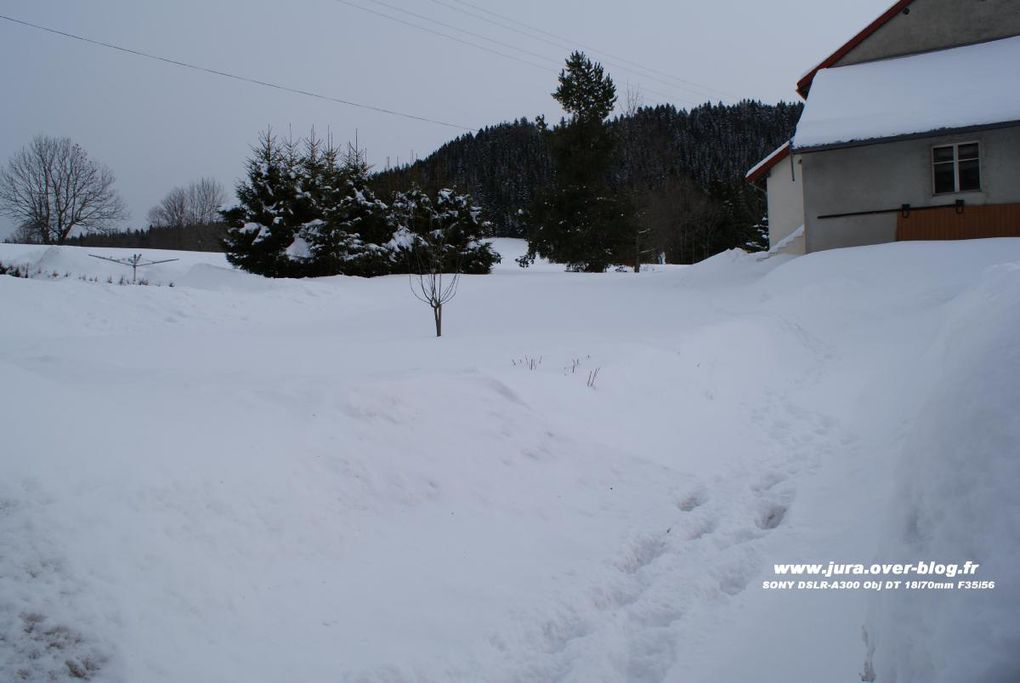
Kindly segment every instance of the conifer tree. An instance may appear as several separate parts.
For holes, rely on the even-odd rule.
[[[612,263],[624,259],[633,231],[630,227],[632,209],[617,188],[610,184],[610,171],[614,161],[615,139],[605,122],[616,102],[615,85],[599,64],[593,62],[581,52],[571,54],[559,76],[559,85],[553,96],[570,117],[549,133],[555,171],[551,188],[540,196],[533,212],[533,222],[528,234],[529,248],[520,265],[528,265],[539,255],[567,265],[568,270],[602,272]]]
[[[293,143],[280,144],[270,131],[263,134],[248,163],[247,178],[237,186],[240,205],[223,213],[228,225],[225,241],[229,261],[247,271],[272,277],[301,277],[343,274],[369,276],[409,272],[408,255],[421,245],[442,244],[440,265],[455,272],[488,273],[500,257],[481,238],[488,234],[489,224],[481,218],[481,209],[467,196],[443,189],[434,197],[419,189],[397,194],[390,205],[377,198],[370,185],[370,169],[362,152],[350,145],[342,160],[331,140],[321,141],[313,132],[300,149]]]
[[[287,274],[291,276],[312,276],[322,274],[319,260],[313,250],[309,238],[319,226],[323,225],[326,208],[337,200],[337,188],[340,183],[338,172],[338,153],[330,138],[325,141],[318,138],[313,128],[308,138],[304,140],[304,150],[295,163],[294,179],[295,185],[288,214],[293,227],[292,239],[285,249],[284,255],[288,264]]]
[[[223,212],[224,219],[228,224],[224,245],[227,258],[231,263],[249,272],[274,277],[291,275],[294,269],[286,254],[300,225],[295,213],[299,167],[298,157],[292,144],[279,142],[270,129],[261,134],[257,146],[248,160],[246,178],[238,184],[236,192],[240,201],[238,206]]]
[[[361,152],[349,145],[343,161],[339,161],[337,152],[331,145],[327,153],[329,161],[321,171],[323,190],[318,220],[305,226],[301,234],[308,245],[314,275],[344,274],[367,276],[383,274],[390,271],[388,250],[383,246],[392,237],[387,218],[388,206],[377,198],[368,186],[369,168]]]
[[[403,259],[411,270],[415,272],[416,252],[425,251],[429,253],[428,261],[435,264],[445,272],[482,274],[490,272],[492,265],[500,261],[499,255],[491,249],[491,243],[482,241],[489,225],[481,218],[481,209],[473,203],[469,195],[458,194],[447,188],[439,191],[435,199],[419,188],[413,188],[409,191],[396,194],[392,203],[394,232],[393,239],[398,257]]]
[[[490,224],[482,218],[482,209],[474,204],[470,195],[457,193],[448,188],[440,190],[437,194],[434,207],[437,217],[437,226],[444,231],[446,242],[454,246],[455,251],[454,256],[460,272],[468,274],[482,274],[489,273],[494,263],[500,262],[500,256],[492,250],[490,242],[483,242],[482,238],[489,235]]]

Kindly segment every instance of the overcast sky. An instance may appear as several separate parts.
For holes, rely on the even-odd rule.
[[[185,62],[475,129],[502,121],[544,114],[553,121],[560,113],[551,96],[558,70],[570,48],[581,48],[604,63],[622,91],[628,83],[641,91],[645,105],[668,101],[684,109],[708,100],[732,102],[746,97],[769,102],[795,99],[794,84],[800,75],[886,9],[892,0],[713,0],[518,0],[512,3],[489,0],[185,0],[155,3],[137,0],[0,0],[0,14]],[[69,136],[113,170],[132,215],[126,227],[144,227],[147,211],[171,188],[204,176],[214,176],[232,191],[252,142],[266,125],[301,137],[313,126],[343,141],[356,135],[375,167],[423,156],[464,130],[379,113],[201,73],[49,34],[0,20],[0,161],[4,162],[35,135]],[[0,236],[12,226],[0,222]]]

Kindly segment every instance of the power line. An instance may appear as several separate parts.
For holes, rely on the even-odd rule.
[[[480,6],[466,0],[451,0],[460,5],[472,8],[476,10],[522,27],[530,31],[571,45],[575,45],[594,53],[598,53],[615,60],[629,64],[648,72],[657,74],[685,84],[714,91],[723,94],[729,94],[699,83],[680,78],[622,57],[616,56],[608,52],[589,45],[582,44],[567,37],[552,33]],[[535,39],[545,40],[538,36],[531,36]],[[431,0],[436,3],[440,0]],[[446,5],[445,1],[439,3]]]
[[[446,28],[505,47],[542,60],[552,62],[558,66],[559,62],[545,55],[527,50],[511,44],[443,22],[433,18],[388,3],[381,0],[367,0],[374,4],[415,17]]]
[[[473,132],[473,128],[445,121],[377,106],[369,105],[258,79],[239,75],[209,67],[201,66],[162,56],[125,47],[21,20],[4,15],[0,15],[1,20],[93,45],[189,69],[278,90],[390,115]]]
[[[542,42],[560,49],[573,50],[578,46],[585,47],[571,42],[566,38],[558,38],[554,40],[521,29],[476,13],[443,0],[430,0],[436,4],[461,13],[479,20],[519,34],[529,39]],[[653,70],[634,63],[636,68],[602,59],[606,65],[622,71],[634,74],[641,78],[645,78],[669,87],[687,91],[696,96],[709,97],[707,86],[696,89],[690,85],[679,84],[658,77],[649,72]],[[685,97],[678,97],[661,92],[647,86],[643,86],[644,90],[668,99],[676,99],[691,104],[697,103]],[[593,48],[585,48],[594,53],[607,54]],[[630,61],[620,58],[615,58],[621,61]]]
[[[505,47],[530,56],[536,57],[550,63],[558,69],[562,66],[560,60],[513,45],[445,22],[379,0],[368,0],[375,4],[422,19],[429,22]],[[668,99],[674,96],[646,87],[649,92]]]
[[[617,61],[626,63],[651,74],[655,74],[670,79],[691,89],[714,92],[722,95],[735,96],[735,94],[706,85],[678,77],[660,70],[645,66],[635,61],[614,55],[604,50],[577,42],[563,36],[555,34],[477,5],[466,0],[451,0],[460,5],[465,6],[522,27],[532,32],[574,45]],[[495,22],[471,13],[459,8],[454,8],[486,21],[499,25]],[[531,35],[533,39],[551,42],[543,37]],[[447,3],[436,0],[431,1],[451,7]],[[519,30],[504,26],[524,35],[529,35]],[[659,79],[655,79],[660,82],[670,85]],[[655,78],[646,74],[645,77]]]
[[[383,18],[470,46],[506,58],[511,59],[548,72],[549,68],[525,59],[439,31],[421,25],[356,3],[349,0],[335,0],[340,3]],[[559,61],[514,45],[440,21],[418,13],[378,0],[367,0],[374,3],[388,8],[453,30],[546,61],[558,69],[560,65]],[[645,87],[647,91],[667,99],[681,99],[651,88]]]
[[[534,67],[548,73],[548,67],[472,42],[438,31],[420,25],[355,3],[348,0],[335,0],[337,2],[386,19],[464,44],[484,51]]]

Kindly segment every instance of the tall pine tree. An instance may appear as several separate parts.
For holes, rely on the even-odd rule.
[[[549,133],[554,168],[553,185],[536,202],[528,235],[529,248],[520,265],[528,265],[539,255],[565,265],[571,271],[602,272],[613,263],[624,259],[633,231],[630,226],[632,210],[629,203],[619,190],[610,184],[610,172],[614,162],[616,140],[606,121],[616,102],[616,90],[612,80],[599,64],[593,62],[580,52],[573,52],[559,75],[559,85],[553,95],[569,117]]]

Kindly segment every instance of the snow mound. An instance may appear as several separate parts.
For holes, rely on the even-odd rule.
[[[232,290],[257,292],[275,289],[273,280],[241,271],[230,267],[225,267],[209,263],[200,263],[192,266],[175,280],[175,286],[207,290]]]
[[[121,278],[132,279],[132,267],[94,258],[93,254],[114,259],[129,259],[138,253],[147,261],[177,259],[172,262],[138,268],[137,277],[156,284],[170,284],[195,265],[204,264],[228,268],[232,268],[222,253],[143,249],[101,248],[70,246],[4,245],[0,255],[0,263],[11,266],[23,266],[29,270],[30,275],[45,278],[53,277],[75,279],[85,277],[105,282],[109,280],[120,282]]]
[[[892,468],[896,489],[881,556],[896,554],[930,562],[981,562],[975,576],[931,577],[934,581],[995,581],[995,590],[956,590],[934,596],[892,591],[874,594],[866,630],[873,648],[873,664],[879,681],[921,681],[947,683],[964,680],[982,683],[1020,681],[1020,587],[1015,580],[1020,560],[1020,497],[1016,494],[1020,475],[1020,385],[1016,374],[1020,359],[1020,263],[995,266],[946,306],[945,323],[922,362],[927,380],[917,389],[924,399],[912,422],[901,460]]]
[[[765,259],[766,254],[759,252],[748,252],[738,247],[720,253],[681,270],[683,286],[716,287],[742,286],[760,277],[785,262],[789,258],[781,255]]]

